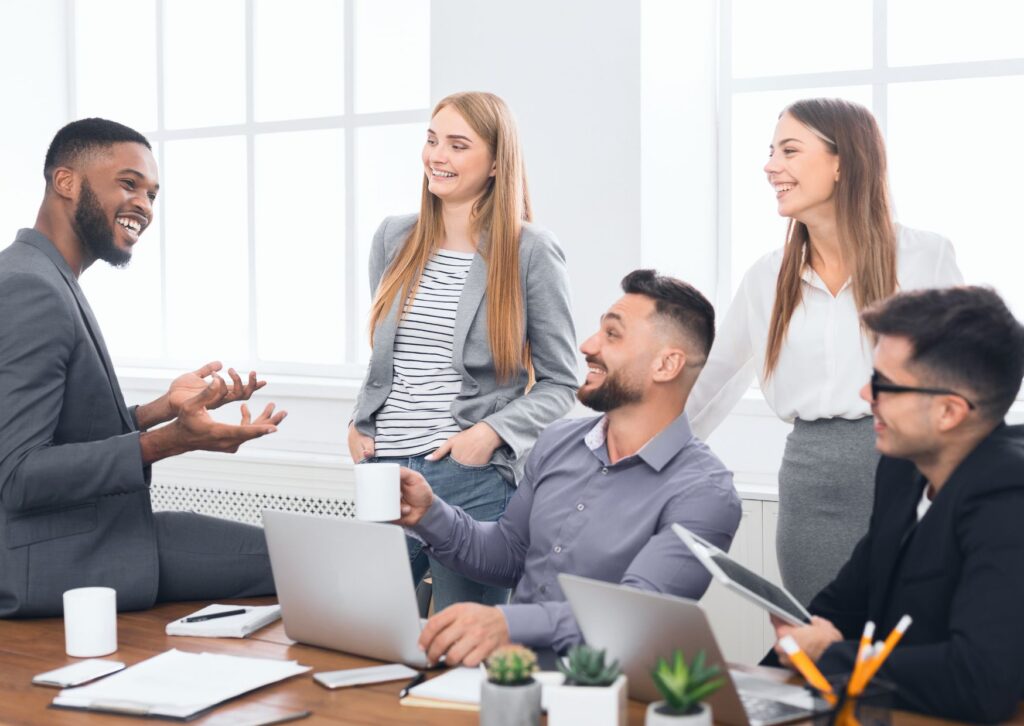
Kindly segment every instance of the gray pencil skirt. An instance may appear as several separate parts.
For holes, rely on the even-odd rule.
[[[867,530],[873,501],[875,474],[879,457],[874,445],[873,417],[851,420],[838,418],[807,421],[797,419],[787,440],[779,477],[779,510],[776,545],[779,565],[784,585],[805,605],[825,586],[833,580]]]

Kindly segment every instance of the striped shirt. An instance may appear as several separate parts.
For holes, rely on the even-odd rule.
[[[375,452],[377,456],[418,456],[432,451],[461,430],[451,414],[450,406],[461,389],[462,379],[452,364],[456,312],[474,254],[440,249],[426,264],[417,289],[397,327],[393,350],[394,370],[391,393],[376,414]]]

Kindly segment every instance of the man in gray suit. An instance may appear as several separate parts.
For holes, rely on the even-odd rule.
[[[127,265],[139,236],[152,223],[152,205],[159,188],[156,163],[147,140],[132,129],[104,119],[86,119],[69,124],[56,134],[45,161],[46,190],[34,228],[20,230],[14,243],[0,253],[0,581],[0,616],[48,616],[62,612],[62,591],[79,586],[115,587],[119,611],[147,608],[157,601],[241,597],[273,593],[273,582],[261,529],[190,513],[152,511],[149,492],[151,463],[191,450],[234,451],[247,440],[273,432],[285,415],[270,405],[254,420],[243,403],[241,425],[218,424],[207,412],[228,402],[247,399],[264,384],[251,372],[246,383],[231,369],[231,386],[218,376],[219,362],[176,378],[165,395],[146,405],[127,408],[98,325],[77,280],[96,259],[118,266]]]

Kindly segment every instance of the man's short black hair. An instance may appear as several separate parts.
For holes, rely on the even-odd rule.
[[[1024,375],[1024,329],[997,293],[987,287],[961,286],[949,288],[917,290],[896,295],[862,312],[862,318],[867,327],[877,334],[906,337],[914,347],[911,361],[935,379],[926,383],[958,390],[974,391],[978,399],[972,401],[987,419],[1001,421],[1015,399]]]
[[[657,314],[669,319],[692,341],[701,357],[699,361],[692,361],[699,365],[703,365],[714,341],[715,331],[715,312],[711,303],[695,287],[673,277],[660,275],[653,269],[638,269],[628,274],[621,282],[622,290],[628,294],[638,294],[646,296],[654,300]]]
[[[81,154],[100,148],[105,148],[118,143],[131,142],[138,143],[151,150],[151,144],[142,134],[120,123],[100,118],[86,118],[69,123],[58,131],[51,143],[47,152],[44,164],[44,175],[48,184],[52,181],[52,173],[56,168],[72,166]]]

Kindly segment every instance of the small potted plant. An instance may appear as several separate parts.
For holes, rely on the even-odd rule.
[[[567,663],[559,661],[557,665],[565,679],[562,685],[548,687],[544,693],[549,726],[584,724],[591,726],[625,726],[627,714],[627,677],[621,674],[618,660],[606,665],[606,652],[586,645],[577,645],[570,649]]]
[[[652,672],[654,683],[665,699],[648,705],[644,726],[712,726],[712,715],[710,706],[701,702],[725,683],[718,665],[707,666],[705,662],[706,656],[702,649],[687,667],[682,650],[676,649],[671,665],[662,657]]]
[[[481,684],[481,704],[480,726],[536,726],[540,724],[541,704],[541,684],[533,679],[533,674],[538,668],[536,656],[532,650],[520,645],[511,645],[498,648],[486,660],[487,677]]]

